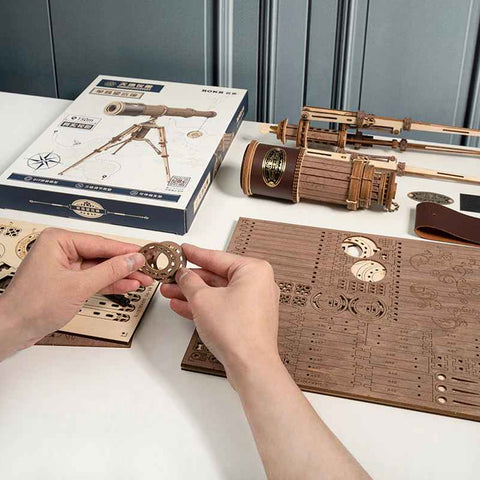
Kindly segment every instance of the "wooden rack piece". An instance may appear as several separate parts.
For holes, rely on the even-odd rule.
[[[280,293],[279,351],[284,364],[301,389],[310,391],[479,421],[480,417],[480,249],[413,240],[240,218],[228,247],[229,252],[249,256],[253,254],[272,263]],[[207,349],[195,331],[182,362],[182,369],[225,376],[223,367]]]

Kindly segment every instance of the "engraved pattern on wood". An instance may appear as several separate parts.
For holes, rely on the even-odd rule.
[[[266,259],[272,264],[280,291],[279,349],[282,360],[295,381],[303,390],[357,399],[480,421],[480,250],[473,248],[325,229],[240,218],[227,250],[234,253]],[[352,242],[352,237],[369,239],[368,258],[383,265],[386,271],[383,280],[373,283],[360,280],[351,273],[352,266],[364,258],[347,255],[343,247]],[[224,376],[223,366],[208,352],[195,331],[182,363],[183,369]]]

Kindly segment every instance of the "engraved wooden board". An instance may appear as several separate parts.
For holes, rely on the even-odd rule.
[[[124,307],[100,295],[96,295],[87,300],[77,315],[62,329],[63,333],[57,332],[41,340],[39,344],[60,345],[93,346],[128,346],[139,323],[158,287],[158,281],[149,287],[140,287],[138,291],[129,293],[128,297],[131,301],[130,306]],[[0,295],[4,291],[19,265],[42,230],[48,226],[21,221],[14,221],[0,218]],[[131,243],[138,243],[138,240],[107,235],[103,235],[106,237]],[[80,338],[70,334],[82,335]]]
[[[246,218],[240,218],[228,248],[230,252],[268,260],[274,268],[276,281],[280,289],[280,319],[278,344],[281,357],[289,372],[303,390],[357,399],[480,421],[480,249],[421,241],[278,223]],[[223,367],[208,351],[195,331],[182,362],[183,369],[224,376]]]

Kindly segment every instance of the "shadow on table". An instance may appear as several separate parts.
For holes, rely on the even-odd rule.
[[[215,178],[215,182],[217,186],[222,192],[234,197],[243,198],[244,196],[240,186],[240,165],[236,166],[227,164],[221,166]]]
[[[162,313],[161,318],[147,318],[135,336],[133,348],[136,354],[143,357],[144,365],[162,384],[162,389],[166,386],[174,396],[182,412],[187,412],[190,422],[198,424],[196,429],[203,437],[203,445],[208,447],[217,466],[220,478],[238,479],[251,478],[264,478],[263,470],[240,401],[226,379],[198,373],[181,371],[180,364],[193,332],[193,325],[188,320],[182,319],[170,311],[166,302],[159,309]],[[193,450],[190,455],[196,456]],[[162,301],[158,297],[155,301]]]

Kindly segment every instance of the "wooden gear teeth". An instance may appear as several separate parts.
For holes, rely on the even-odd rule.
[[[162,283],[175,283],[175,275],[180,268],[185,268],[186,264],[186,259],[183,253],[181,246],[172,241],[158,242],[150,243],[142,247],[139,252],[145,257],[146,263],[139,271]],[[159,263],[163,256],[163,261],[160,265]]]

